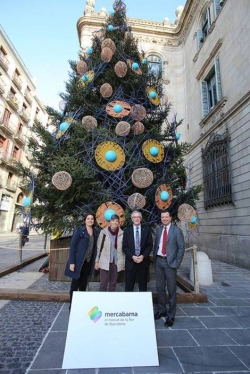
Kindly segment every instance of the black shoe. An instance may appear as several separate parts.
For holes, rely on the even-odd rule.
[[[164,324],[164,326],[169,327],[173,326],[174,322],[174,318],[168,318],[170,317],[166,318],[166,320]]]
[[[161,318],[162,317],[166,317],[166,313],[162,312],[156,312],[154,315],[154,319],[157,320]]]

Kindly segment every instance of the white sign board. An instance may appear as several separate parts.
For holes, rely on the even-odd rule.
[[[152,300],[152,296],[151,292],[74,292],[73,296],[62,368],[66,369],[89,368],[125,367],[146,366],[159,366]]]

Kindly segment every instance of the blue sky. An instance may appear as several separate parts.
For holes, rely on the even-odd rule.
[[[41,100],[47,104],[57,109],[60,101],[59,93],[64,91],[65,87],[65,83],[68,79],[69,65],[68,60],[77,60],[78,56],[79,44],[76,27],[77,20],[83,15],[84,9],[86,5],[86,0],[41,0],[37,1],[31,0],[1,0],[0,13],[0,23],[9,38],[28,69],[31,75],[35,80],[37,88],[37,93]],[[127,7],[127,17],[139,18],[162,22],[167,16],[172,24],[176,18],[175,11],[178,6],[185,4],[186,0],[156,0],[151,2],[148,0],[124,0]],[[98,12],[104,7],[108,11],[112,10],[113,0],[95,0],[95,11]]]

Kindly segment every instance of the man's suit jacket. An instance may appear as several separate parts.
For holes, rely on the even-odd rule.
[[[169,267],[177,269],[180,265],[182,261],[184,254],[185,250],[185,246],[184,237],[182,231],[178,226],[171,224],[169,230],[167,239],[166,252],[166,259]],[[153,253],[154,261],[155,263],[156,258],[163,229],[163,226],[161,226],[156,229],[156,233]]]
[[[135,264],[132,258],[135,254],[135,247],[134,232],[133,225],[130,226],[124,230],[123,239],[123,251],[126,257],[125,262],[125,268],[129,270],[133,270],[132,269]],[[153,248],[153,242],[152,235],[150,227],[142,223],[141,228],[141,248],[140,255],[144,255],[144,260],[138,265],[147,267],[150,263],[149,256]]]

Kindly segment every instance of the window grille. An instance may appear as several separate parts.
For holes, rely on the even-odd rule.
[[[227,130],[223,135],[213,134],[210,138],[206,146],[202,151],[203,174],[204,192],[204,205],[205,209],[215,206],[223,204],[233,203],[232,187],[231,182],[231,167],[229,151],[229,145],[230,137]]]
[[[160,57],[153,55],[151,55],[147,57],[148,64],[150,67],[152,72],[157,76],[159,75],[161,70],[162,70],[162,61]]]

